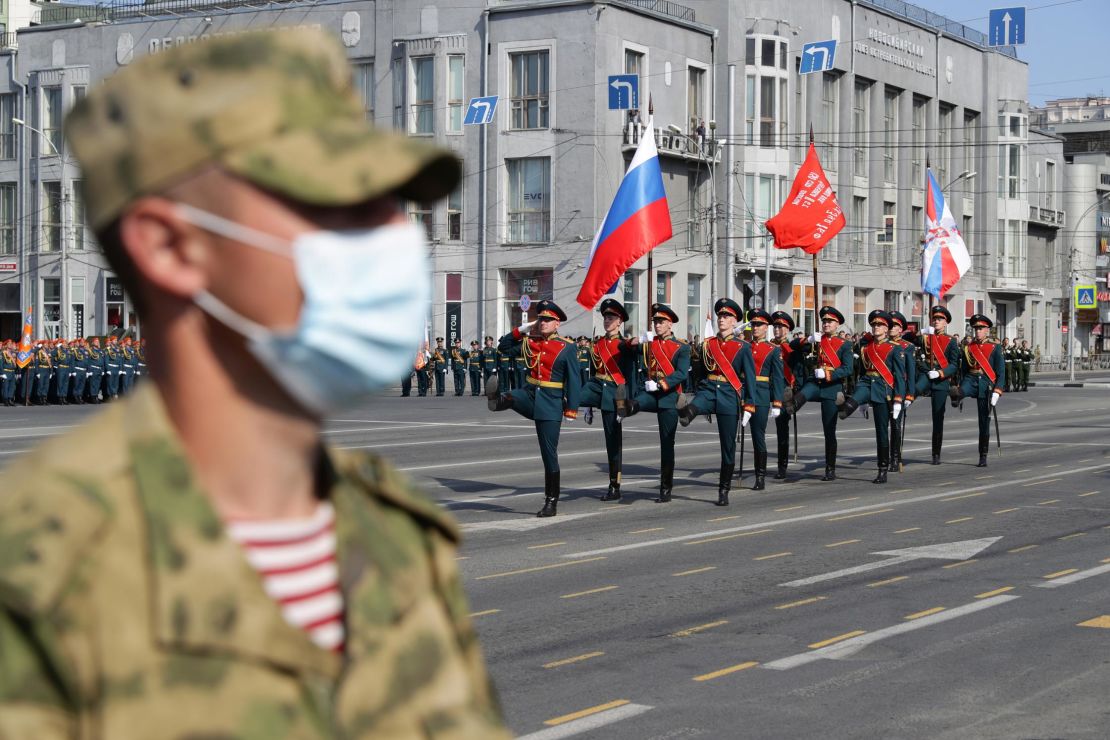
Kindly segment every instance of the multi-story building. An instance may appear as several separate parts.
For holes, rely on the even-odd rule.
[[[62,24],[44,13],[39,26],[20,31],[5,53],[0,93],[0,310],[0,333],[11,335],[22,305],[35,305],[47,332],[92,333],[134,323],[133,311],[81,224],[76,170],[58,133],[62,114],[91,84],[137,57],[202,37],[257,26],[311,24],[334,30],[349,51],[370,120],[454,149],[466,173],[459,190],[441,203],[410,209],[432,238],[436,295],[428,332],[448,336],[498,335],[520,322],[522,297],[552,297],[571,312],[567,334],[590,333],[598,322],[574,303],[592,240],[647,122],[650,101],[675,235],[654,251],[651,274],[644,258],[615,286],[641,331],[651,301],[669,302],[684,320],[679,332],[698,335],[716,296],[792,311],[803,329],[811,327],[813,303],[836,305],[860,331],[871,308],[897,308],[919,322],[928,306],[919,278],[926,166],[932,167],[968,243],[974,267],[945,300],[962,335],[965,318],[980,309],[997,317],[1001,334],[1058,347],[1061,280],[1032,266],[1056,260],[1067,204],[1045,194],[1050,182],[1064,183],[1057,139],[1030,135],[1026,65],[1009,49],[988,49],[983,34],[905,3],[888,0],[750,0],[683,4],[661,0],[461,0],[445,5],[427,0],[332,0],[267,4],[153,2],[102,7]],[[809,256],[770,248],[763,224],[781,206],[805,152],[810,128],[849,225],[819,256],[819,293],[815,297]],[[638,110],[609,110],[609,75],[634,74],[639,86]],[[837,39],[832,67],[800,75],[803,43]],[[498,95],[493,121],[485,126],[463,123],[470,98]]]

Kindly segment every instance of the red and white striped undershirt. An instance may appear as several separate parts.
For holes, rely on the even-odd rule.
[[[262,577],[265,592],[280,605],[283,616],[290,624],[306,631],[314,643],[327,650],[341,652],[345,642],[344,604],[338,581],[334,509],[330,503],[322,502],[314,515],[306,519],[286,520],[233,520],[226,525],[229,536],[242,547],[248,561]]]

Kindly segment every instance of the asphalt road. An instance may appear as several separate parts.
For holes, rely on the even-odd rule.
[[[992,451],[987,470],[976,468],[975,411],[948,409],[944,465],[930,466],[928,402],[912,407],[906,445],[907,467],[884,486],[875,485],[873,424],[859,415],[841,423],[839,481],[823,484],[819,414],[813,403],[800,414],[800,460],[784,483],[769,478],[766,492],[752,492],[750,472],[734,489],[730,508],[714,507],[719,452],[715,428],[701,419],[679,432],[674,502],[656,505],[658,446],[654,417],[644,413],[625,422],[625,498],[616,505],[597,501],[607,482],[601,424],[565,423],[560,447],[564,495],[555,519],[537,519],[543,478],[532,424],[510,411],[491,415],[482,398],[381,398],[328,424],[327,437],[338,446],[378,450],[416,478],[460,520],[466,535],[459,562],[490,666],[513,730],[530,738],[1106,738],[1110,731],[1110,472],[1110,393],[1100,388],[1039,388],[1004,396],[999,406],[1003,452]],[[77,422],[88,407],[0,409],[0,462]]]

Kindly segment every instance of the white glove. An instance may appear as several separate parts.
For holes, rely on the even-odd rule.
[[[647,380],[644,384],[645,391],[649,392],[653,392],[658,391],[659,387],[657,382],[653,380]]]
[[[640,340],[642,343],[646,343],[654,340],[654,332],[645,332],[640,336]]]
[[[527,322],[517,327],[520,334],[528,334],[535,323],[535,321],[530,321],[532,322]]]
[[[744,330],[749,326],[749,322],[738,323],[734,328],[733,331],[734,336],[741,336]]]
[[[935,330],[933,327],[929,326],[930,327],[926,327],[922,330],[922,334],[927,335],[933,335],[935,334]]]
[[[906,410],[910,407],[913,401],[910,399],[905,399],[903,402],[903,409]]]
[[[741,426],[746,427],[748,424],[753,414],[749,411],[744,411],[742,417],[741,422]]]
[[[902,408],[902,403],[896,402],[893,406],[893,417],[896,421],[901,414]]]
[[[781,415],[782,409],[778,407],[772,407],[770,411],[770,415],[772,419],[777,419]]]
[[[825,379],[826,375],[824,368],[816,368],[814,372],[816,379],[821,380]]]
[[[934,380],[940,377],[941,375],[940,371],[934,369],[929,371],[928,374],[929,379],[933,379]]]
[[[822,335],[816,332],[809,337],[809,341],[812,343],[818,343],[821,339]]]
[[[992,394],[991,403],[990,401],[992,407],[996,406],[998,401],[1001,394],[997,391]]]

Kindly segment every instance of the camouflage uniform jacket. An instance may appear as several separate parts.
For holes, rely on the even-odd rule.
[[[380,738],[507,738],[471,623],[455,562],[457,533],[453,522],[381,459],[367,455],[349,457],[329,449],[340,583],[346,606],[346,649],[343,655],[317,648],[303,631],[289,625],[200,489],[154,386],[147,386],[74,432],[51,442],[4,470],[0,499],[0,738]]]

